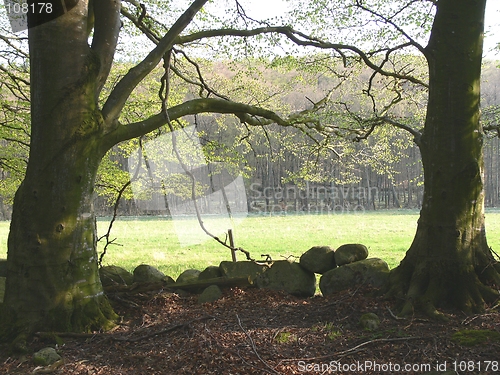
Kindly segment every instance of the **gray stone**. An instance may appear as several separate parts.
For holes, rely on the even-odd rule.
[[[382,287],[387,283],[389,276],[389,268],[386,262],[377,258],[371,258],[338,267],[327,272],[321,276],[319,286],[321,291],[324,296],[333,294],[340,291],[363,284],[367,284],[376,287]]]
[[[156,268],[152,266],[144,264],[141,264],[135,268],[133,272],[134,282],[141,283],[159,282],[164,280],[166,276],[160,271]]]
[[[253,262],[249,261],[238,261],[240,262],[222,261],[219,266],[223,276],[230,278],[248,278],[252,284],[257,276],[267,271],[269,267],[265,265],[259,265]]]
[[[104,266],[99,269],[99,273],[102,285],[105,286],[109,286],[118,284],[121,285],[131,285],[134,281],[134,276],[128,271],[123,268],[116,266],[110,265],[112,266]]]
[[[0,259],[0,277],[6,277],[7,275],[7,260],[5,259]]]
[[[176,281],[178,283],[188,283],[197,281],[201,272],[199,270],[193,269],[190,269],[183,271],[178,277]]]
[[[209,266],[204,270],[200,273],[198,279],[200,280],[204,280],[221,277],[222,273],[219,267],[215,266]]]
[[[314,295],[316,290],[316,279],[315,274],[301,267],[299,263],[284,260],[274,262],[271,268],[265,272],[257,276],[255,280],[255,284],[257,287],[275,290],[282,290],[293,295],[301,297],[310,297]]]
[[[5,286],[6,278],[2,277],[0,277],[0,303],[2,303],[4,298],[5,290]]]
[[[198,304],[209,303],[213,302],[217,300],[222,296],[222,292],[220,288],[216,285],[212,285],[208,287],[199,295],[198,300]]]
[[[374,313],[366,313],[361,316],[359,321],[361,326],[366,330],[377,330],[380,324],[380,320],[378,316]]]
[[[57,353],[55,349],[50,347],[47,347],[42,349],[34,354],[33,357],[34,364],[40,366],[47,366],[52,364],[60,360],[61,360],[61,356]]]
[[[336,267],[334,252],[333,248],[329,246],[314,246],[304,253],[300,258],[299,262],[302,267],[314,273],[322,274]]]
[[[339,247],[335,252],[335,262],[337,266],[340,266],[351,263],[366,259],[368,256],[368,250],[366,246],[361,244],[346,244]]]

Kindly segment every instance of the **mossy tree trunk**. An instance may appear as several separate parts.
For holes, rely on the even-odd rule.
[[[66,15],[29,31],[31,75],[31,146],[28,166],[25,179],[16,193],[8,245],[8,264],[3,323],[9,334],[32,333],[37,330],[70,331],[87,331],[91,329],[111,327],[116,316],[103,293],[97,269],[96,228],[93,206],[93,188],[99,162],[106,151],[101,145],[100,139],[103,133],[103,120],[97,105],[97,96],[105,63],[87,43],[87,1],[80,1],[79,5]],[[113,39],[108,42],[113,48]]]
[[[192,22],[193,18],[208,0],[193,0],[186,10],[171,26],[146,57],[126,73],[111,90],[101,108],[98,104],[98,98],[110,72],[121,26],[120,18],[121,0],[79,0],[71,10],[54,20],[44,23],[34,15],[27,16],[30,23],[41,25],[29,29],[31,88],[31,132],[29,160],[25,178],[16,193],[8,242],[8,266],[4,303],[0,305],[0,340],[11,340],[18,337],[21,343],[26,336],[38,330],[77,332],[109,328],[117,317],[103,292],[98,275],[98,262],[96,250],[96,226],[93,206],[95,179],[99,164],[107,151],[119,142],[143,135],[183,116],[209,112],[234,114],[245,120],[251,119],[260,125],[263,117],[270,122],[285,123],[276,113],[245,104],[215,98],[193,99],[168,109],[168,116],[162,112],[134,123],[122,124],[119,118],[130,95],[137,86],[162,60],[179,40],[180,33]],[[89,31],[94,33],[89,45]]]
[[[439,0],[430,40],[425,52],[429,67],[429,98],[425,126],[421,138],[417,141],[422,155],[425,183],[423,203],[414,240],[404,259],[391,275],[392,291],[405,299],[402,314],[411,314],[415,308],[435,315],[438,306],[456,307],[468,312],[482,311],[486,303],[498,298],[498,291],[491,287],[495,282],[498,287],[500,279],[493,266],[495,262],[487,244],[484,217],[483,166],[483,132],[479,122],[480,116],[480,80],[485,0]]]

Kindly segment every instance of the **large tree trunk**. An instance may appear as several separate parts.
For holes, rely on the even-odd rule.
[[[93,209],[94,183],[98,166],[104,152],[99,141],[102,134],[102,117],[97,107],[97,79],[101,66],[87,42],[87,1],[80,1],[77,7],[63,17],[29,30],[31,66],[31,96],[32,128],[30,157],[25,179],[16,194],[8,244],[8,268],[2,325],[7,334],[31,333],[37,330],[68,331],[85,331],[95,328],[109,328],[116,316],[103,293],[97,267],[95,215]]]
[[[437,306],[452,306],[470,312],[481,311],[486,303],[498,298],[498,292],[488,286],[493,282],[499,284],[499,276],[493,267],[494,259],[487,244],[484,217],[483,168],[483,133],[479,122],[480,80],[485,0],[440,0],[426,54],[429,66],[429,98],[425,128],[419,143],[423,162],[425,182],[423,204],[414,240],[403,261],[392,273],[391,281],[393,290],[406,299],[402,314],[412,313],[415,308],[435,315]]]
[[[7,286],[4,303],[11,313],[9,324],[13,334],[25,331],[29,333],[40,330],[80,332],[109,327],[116,316],[103,294],[97,266],[95,215],[93,211],[93,181],[97,168],[96,151],[89,147],[83,150],[78,144],[58,151],[53,162],[30,169],[16,195],[9,237]]]
[[[0,338],[9,339],[16,335],[21,343],[25,336],[37,330],[66,331],[87,331],[93,329],[105,329],[113,325],[116,316],[104,294],[98,275],[96,245],[96,228],[93,204],[95,179],[99,164],[107,150],[121,141],[145,134],[165,124],[168,117],[162,113],[132,124],[123,125],[118,120],[122,110],[132,91],[158,64],[173,46],[176,39],[208,0],[195,0],[169,29],[153,50],[115,85],[102,108],[98,108],[98,98],[110,71],[121,25],[120,18],[121,0],[82,0],[72,3],[74,8],[50,22],[39,13],[28,14],[28,26],[40,25],[29,29],[31,88],[31,139],[29,160],[25,178],[16,194],[8,244],[8,268],[4,302],[1,306]],[[241,113],[241,103],[232,103],[236,107],[228,109],[228,101],[205,99],[173,107],[170,118],[174,120],[185,115],[209,111]],[[272,113],[253,106],[251,110],[277,117]],[[92,43],[89,47],[89,32],[93,29]]]

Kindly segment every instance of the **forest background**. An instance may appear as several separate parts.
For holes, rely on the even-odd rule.
[[[226,185],[239,176],[243,177],[245,193],[240,201],[233,197],[232,210],[251,213],[307,212],[312,213],[351,212],[389,208],[420,208],[423,191],[423,173],[419,151],[410,133],[389,125],[378,127],[366,137],[367,125],[361,124],[363,115],[369,113],[371,102],[361,94],[371,72],[360,65],[350,66],[340,77],[332,66],[328,55],[317,54],[303,57],[284,56],[271,59],[250,57],[228,60],[201,58],[179,62],[178,73],[183,77],[200,76],[205,87],[185,85],[179,78],[172,80],[175,96],[170,99],[175,103],[198,95],[195,89],[202,91],[208,88],[214,92],[230,92],[232,96],[248,104],[262,106],[271,105],[285,113],[292,113],[312,105],[326,95],[333,85],[337,88],[331,101],[351,109],[331,120],[338,127],[337,138],[325,140],[314,131],[276,125],[250,128],[241,124],[233,115],[213,114],[186,117],[182,126],[191,125],[192,132],[190,140],[183,143],[184,155],[199,153],[209,167],[218,164],[224,171]],[[157,182],[134,189],[144,176],[138,176],[132,164],[139,149],[145,155],[144,143],[167,136],[169,129],[160,129],[153,134],[119,144],[109,152],[101,165],[97,186],[96,208],[99,216],[122,215],[171,215],[168,205],[151,204],[154,195],[168,196],[170,204],[180,204],[191,198],[189,176],[167,170],[176,161],[170,140],[149,150],[150,163],[158,166],[143,173]],[[10,220],[13,196],[24,175],[29,151],[29,93],[27,64],[18,60],[11,63],[11,69],[3,67],[0,72],[0,103],[2,107],[0,133],[1,154],[0,161],[0,219]],[[158,86],[163,70],[159,68],[141,84],[126,107],[124,118],[130,123],[159,111]],[[482,72],[482,92],[483,124],[495,123],[500,115],[500,71],[498,61],[485,60]],[[487,207],[498,207],[500,203],[500,139],[490,132],[485,142],[485,203]],[[403,94],[412,101],[397,106],[398,116],[416,127],[423,122],[427,94],[417,91]],[[131,68],[132,62],[125,58],[115,65],[106,92]],[[424,73],[425,64],[410,54],[407,59]],[[215,190],[214,182],[208,178],[204,191]],[[205,213],[213,211],[206,202],[200,206]],[[218,172],[210,169],[205,175],[215,176]],[[382,89],[385,82],[379,81],[377,85]],[[180,213],[195,214],[189,210]],[[114,206],[119,196],[120,204]]]

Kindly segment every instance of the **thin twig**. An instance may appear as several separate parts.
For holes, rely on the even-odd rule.
[[[247,361],[240,353],[238,349],[238,351],[232,349],[221,343],[219,339],[215,336],[212,333],[209,329],[205,327],[205,331],[209,335],[211,339],[215,341],[219,348],[233,355],[238,357],[244,364],[250,367],[255,370],[258,370],[260,374],[262,372],[276,374],[280,374],[282,373],[275,371],[277,370],[272,369],[272,372],[265,368],[260,368]]]
[[[140,162],[140,158],[143,154],[142,147],[139,149],[140,155],[138,159],[138,163],[135,171],[133,177],[126,182],[121,188],[118,193],[114,206],[113,211],[113,216],[109,224],[106,234],[98,238],[97,242],[101,241],[104,237],[106,239],[106,243],[103,250],[102,254],[100,256],[98,263],[99,267],[101,267],[103,258],[107,251],[107,247],[111,244],[119,245],[113,242],[117,239],[109,240],[109,238],[111,233],[112,227],[117,217],[118,213],[118,209],[121,198],[127,188],[131,183],[137,179],[140,169],[141,164]],[[139,140],[140,145],[142,140]]]
[[[248,339],[252,348],[252,350],[259,360],[262,363],[275,374],[280,374],[276,370],[269,365],[259,354],[256,347],[255,343],[249,334],[243,327],[240,319],[238,314],[236,314],[237,321],[240,328],[245,335]]]
[[[64,365],[64,359],[61,359],[57,361],[48,366],[45,367],[41,366],[35,368],[32,372],[32,374],[51,374],[56,372],[60,367]]]
[[[388,306],[387,309],[392,317],[396,320],[405,320],[407,319],[403,317],[399,317],[394,314]]]
[[[182,323],[157,331],[153,332],[149,334],[133,338],[127,337],[129,338],[111,337],[112,341],[133,342],[137,342],[143,340],[163,334],[171,332],[178,329],[187,327],[193,323],[210,319],[213,319],[214,317],[210,315],[205,315],[205,316],[191,320],[187,322]]]
[[[103,266],[102,265],[102,261],[105,255],[106,255],[107,249],[110,244],[114,244],[115,238],[111,240],[109,239],[113,225],[117,217],[119,204],[122,196],[127,187],[131,184],[132,180],[128,180],[122,187],[119,191],[114,205],[112,218],[109,224],[107,232],[96,241],[98,242],[104,238],[106,241],[103,251],[100,256],[98,263],[99,267]]]
[[[99,333],[85,333],[63,332],[39,332],[35,333],[35,336],[40,337],[54,337],[84,339],[98,337],[105,337],[105,338],[113,341],[128,342],[135,342],[146,339],[163,334],[168,333],[181,328],[187,327],[193,323],[215,318],[210,315],[204,315],[206,316],[199,317],[183,323],[177,324],[161,330],[153,332],[149,334],[137,337],[117,337],[111,336],[109,332]]]
[[[415,340],[433,340],[435,337],[415,336],[417,337],[402,337],[398,338],[378,339],[370,340],[362,343],[344,351],[337,352],[326,355],[315,357],[296,358],[284,359],[280,360],[280,363],[284,362],[305,361],[314,361],[326,359],[331,358],[337,356],[344,356],[348,354],[353,354],[359,351],[359,349],[365,346],[385,342],[393,342]]]

